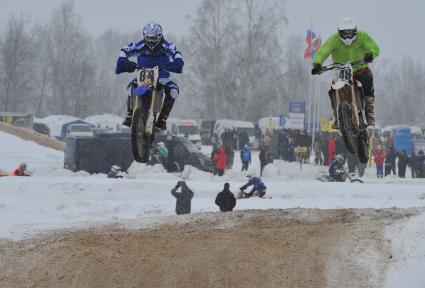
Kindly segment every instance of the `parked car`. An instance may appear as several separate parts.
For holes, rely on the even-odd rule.
[[[72,124],[68,126],[66,132],[66,137],[93,137],[94,135],[92,126],[88,124]]]
[[[33,125],[33,130],[41,134],[48,135],[46,136],[50,136],[50,129],[47,124],[38,122],[34,122]]]

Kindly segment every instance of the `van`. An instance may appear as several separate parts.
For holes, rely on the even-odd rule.
[[[221,134],[225,131],[226,128],[231,129],[236,129],[238,135],[243,132],[245,132],[248,136],[249,140],[249,144],[253,145],[255,138],[255,127],[253,123],[248,121],[233,120],[227,119],[221,119],[216,121],[214,129],[214,133],[219,139],[221,138]]]
[[[66,137],[93,137],[94,135],[92,126],[88,124],[70,124],[67,128],[66,133]]]
[[[198,126],[198,124],[195,120],[189,119],[178,119],[172,118],[167,120],[167,132],[171,133],[172,135],[179,136],[187,136],[187,137],[191,142],[196,143],[201,141],[201,138]]]

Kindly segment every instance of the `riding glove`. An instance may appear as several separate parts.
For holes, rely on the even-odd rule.
[[[372,63],[372,62],[374,58],[372,53],[366,53],[364,57],[364,62],[368,63]]]
[[[320,64],[316,63],[314,63],[311,72],[312,75],[316,75],[320,73],[322,66]]]

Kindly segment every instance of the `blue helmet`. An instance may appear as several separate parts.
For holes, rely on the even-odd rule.
[[[152,50],[157,47],[160,43],[162,39],[162,28],[160,24],[156,22],[152,21],[150,22],[144,26],[143,31],[143,35],[146,45]]]

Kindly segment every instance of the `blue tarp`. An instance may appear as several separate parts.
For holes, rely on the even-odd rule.
[[[396,151],[401,151],[405,150],[409,155],[412,151],[412,138],[410,128],[395,128],[392,130],[392,134],[394,145]]]

